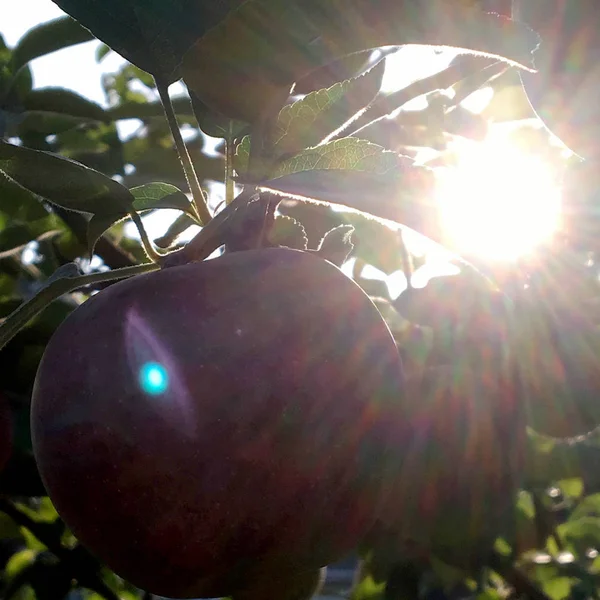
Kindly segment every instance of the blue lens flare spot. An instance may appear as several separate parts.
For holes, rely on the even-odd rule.
[[[158,363],[150,362],[142,366],[139,377],[141,388],[147,393],[153,395],[158,395],[163,393],[167,390],[169,381],[168,373],[164,367]]]

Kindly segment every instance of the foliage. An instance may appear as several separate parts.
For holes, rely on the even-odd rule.
[[[58,326],[83,302],[117,280],[226,252],[281,245],[312,252],[343,267],[376,304],[396,340],[407,371],[417,376],[432,366],[501,379],[517,400],[506,420],[495,405],[472,425],[481,437],[483,419],[496,425],[493,452],[512,468],[510,480],[484,500],[495,508],[472,536],[472,507],[438,490],[435,518],[403,503],[364,539],[350,559],[357,570],[350,594],[354,600],[405,598],[597,598],[600,592],[600,480],[597,474],[600,440],[597,431],[575,439],[553,439],[584,433],[600,423],[598,359],[597,164],[566,158],[546,130],[529,127],[532,113],[519,79],[528,74],[536,39],[524,25],[484,13],[471,1],[403,2],[251,0],[243,2],[54,0],[72,15],[36,27],[11,48],[0,40],[0,424],[10,420],[11,432],[0,439],[0,458],[11,440],[8,459],[0,473],[0,594],[4,599],[139,598],[148,596],[106,568],[74,538],[46,496],[33,453],[29,419],[34,380],[45,347]],[[563,235],[522,262],[502,266],[470,256],[452,257],[457,275],[434,278],[422,289],[410,283],[430,261],[405,240],[408,228],[453,251],[431,200],[437,171],[454,167],[453,139],[479,139],[500,122],[511,123],[514,141],[543,156],[564,179]],[[131,62],[102,79],[107,102],[102,106],[63,88],[34,89],[29,61],[61,48],[93,39],[102,39],[98,61],[113,49]],[[476,481],[486,461],[447,451],[444,445],[459,445],[472,434],[450,429],[450,438],[415,447],[403,457],[402,497],[426,497],[431,472],[443,467],[442,481]],[[364,50],[408,43],[462,48],[447,68],[389,95],[380,91],[386,58]],[[494,99],[479,116],[465,110],[460,102],[485,85],[494,88]],[[406,276],[408,288],[396,299],[383,282],[368,278],[368,266],[391,276]],[[412,407],[431,431],[445,430],[434,390],[431,407]],[[171,222],[165,234],[154,240],[146,226],[156,214]],[[117,125],[123,119],[139,119],[140,127],[129,137],[122,136]],[[182,77],[187,92],[168,101],[167,85]],[[177,136],[179,129],[163,118],[163,105],[186,131],[185,148]],[[418,97],[428,105],[421,111],[398,110]],[[205,152],[208,135],[221,138],[216,152]],[[225,202],[220,205],[212,183],[224,183]],[[325,593],[339,593],[333,577],[324,584]],[[439,456],[457,458],[453,474]],[[214,217],[201,227],[203,208]],[[578,123],[570,111],[566,131]],[[140,236],[129,235],[131,222]]]

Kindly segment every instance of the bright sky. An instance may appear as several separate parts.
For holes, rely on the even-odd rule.
[[[104,105],[105,100],[100,81],[100,74],[109,70],[115,70],[123,60],[112,52],[100,66],[96,63],[95,52],[99,42],[94,41],[64,49],[32,61],[31,66],[33,71],[35,87],[67,87]],[[0,31],[8,46],[14,46],[22,35],[33,26],[65,14],[50,0],[0,0]]]

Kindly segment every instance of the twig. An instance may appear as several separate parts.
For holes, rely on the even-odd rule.
[[[194,208],[199,221],[202,225],[206,225],[212,218],[208,208],[205,195],[201,188],[192,162],[188,151],[181,134],[171,99],[168,92],[168,85],[160,80],[155,79],[156,85],[169,127],[171,131],[179,157],[192,197]]]

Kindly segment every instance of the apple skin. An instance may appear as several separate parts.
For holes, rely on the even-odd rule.
[[[0,471],[3,470],[12,453],[13,437],[12,415],[9,403],[5,395],[0,391]]]
[[[433,366],[406,378],[407,415],[415,433],[410,448],[405,450],[401,477],[402,489],[397,492],[395,506],[379,523],[380,542],[402,554],[409,550],[416,556],[434,555],[448,563],[467,568],[481,560],[484,552],[490,548],[505,523],[521,482],[524,466],[526,434],[522,408],[507,371],[476,368],[459,362],[454,365]]]
[[[600,84],[600,19],[597,2],[593,0],[513,0],[513,17],[524,22],[541,36],[540,46],[533,53],[534,63],[538,73],[521,72],[521,78],[532,107],[551,132],[561,139],[572,151],[585,158],[599,157],[598,134],[600,123],[600,106],[596,100]]]
[[[117,283],[88,300],[62,323],[47,346],[36,378],[32,402],[32,440],[40,473],[54,505],[79,540],[118,574],[144,590],[168,597],[213,597],[229,595],[268,573],[291,573],[326,565],[354,547],[376,519],[399,467],[402,441],[410,431],[403,417],[404,377],[396,344],[378,311],[363,290],[332,264],[302,251],[273,248],[232,253],[207,261],[170,268]],[[140,375],[148,364],[157,369],[148,373],[150,392],[142,390]]]

